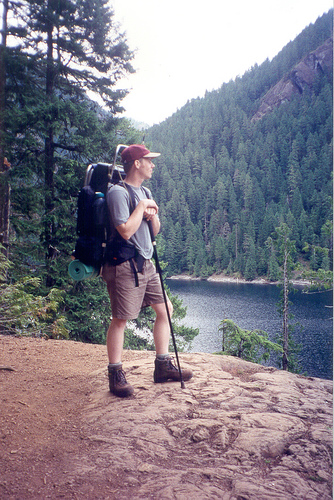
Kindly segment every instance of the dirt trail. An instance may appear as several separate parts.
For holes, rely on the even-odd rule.
[[[157,499],[198,500],[211,499],[242,500],[291,499],[322,500],[332,498],[332,382],[295,375],[232,358],[205,354],[180,354],[181,364],[194,370],[194,376],[183,391],[178,383],[153,384],[154,352],[125,351],[124,362],[128,380],[135,388],[135,396],[129,399],[118,399],[108,392],[106,347],[72,342],[0,336],[0,498],[15,500],[36,499]]]

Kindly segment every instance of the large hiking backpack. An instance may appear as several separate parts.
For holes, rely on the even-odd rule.
[[[82,263],[99,270],[104,261],[104,252],[108,234],[109,221],[106,197],[107,191],[109,186],[117,183],[124,178],[124,172],[118,169],[114,169],[112,177],[110,177],[111,165],[102,163],[90,165],[87,169],[84,186],[79,193],[78,200],[77,225],[77,231],[78,237],[73,256]]]
[[[78,199],[77,228],[78,239],[75,246],[74,257],[84,264],[99,269],[103,260],[103,246],[106,240],[106,230],[108,219],[107,207],[105,198],[108,186],[109,167],[106,163],[88,166],[84,187],[80,191]]]

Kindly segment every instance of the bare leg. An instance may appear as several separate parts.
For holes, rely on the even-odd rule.
[[[163,354],[168,354],[169,346],[170,328],[166,308],[165,303],[151,305],[156,313],[156,319],[154,324],[153,333],[156,351],[156,355]],[[173,307],[170,301],[168,299],[168,306],[170,315],[172,317]]]
[[[107,335],[107,350],[109,359],[109,363],[117,363],[121,362],[122,358],[123,347],[124,339],[124,332],[126,324],[126,320],[119,319],[117,318],[113,318],[110,324]]]

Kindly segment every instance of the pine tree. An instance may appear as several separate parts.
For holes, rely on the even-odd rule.
[[[289,356],[289,294],[291,286],[290,276],[292,265],[292,258],[295,251],[295,242],[290,239],[291,231],[286,223],[282,223],[276,230],[276,246],[278,250],[281,261],[282,269],[282,291],[281,310],[283,323],[282,340],[283,353],[282,358],[282,369],[287,371],[290,365]]]
[[[245,270],[244,275],[246,280],[254,280],[257,274],[256,255],[255,245],[253,240],[252,240],[249,245],[249,249],[247,253]]]
[[[277,343],[271,342],[268,338],[267,332],[259,330],[248,331],[241,328],[229,319],[223,319],[219,326],[218,331],[222,333],[222,351],[217,354],[232,355],[244,359],[251,362],[260,363],[269,359],[272,352],[282,352],[282,348]]]
[[[7,258],[8,257],[9,241],[9,224],[10,202],[10,197],[9,172],[10,164],[5,156],[5,90],[6,68],[6,48],[8,0],[4,0],[2,4],[1,34],[0,47],[0,238],[1,250]]]
[[[97,142],[98,124],[94,118],[96,111],[87,96],[88,92],[98,95],[109,109],[112,114],[121,111],[120,101],[125,95],[124,91],[113,89],[120,77],[133,70],[130,63],[132,55],[128,48],[123,35],[119,34],[112,20],[113,12],[108,6],[107,0],[41,0],[37,1],[27,0],[21,4],[21,21],[24,27],[21,31],[20,54],[24,55],[31,72],[21,95],[16,94],[17,104],[21,98],[25,101],[25,111],[31,106],[31,115],[30,128],[38,154],[35,164],[35,172],[39,167],[44,173],[44,214],[43,219],[44,233],[42,237],[47,262],[47,286],[54,284],[55,278],[51,276],[52,261],[57,255],[57,212],[59,193],[56,183],[56,172],[60,172],[64,161],[85,155],[87,160],[89,156],[88,140]],[[26,115],[22,114],[21,120],[27,120]]]

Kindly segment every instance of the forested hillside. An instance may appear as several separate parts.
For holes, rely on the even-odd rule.
[[[278,256],[272,240],[275,229],[285,222],[291,230],[291,238],[296,242],[295,269],[329,270],[332,266],[332,67],[332,34],[332,10],[307,28],[272,60],[251,68],[245,75],[222,85],[221,89],[206,93],[204,98],[193,99],[164,122],[149,129],[145,141],[154,150],[162,152],[153,176],[152,187],[159,205],[163,229],[159,242],[163,259],[168,262],[168,274],[185,273],[206,276],[216,273],[237,273],[250,280],[261,275],[275,281],[278,277]],[[260,108],[264,96],[288,76],[293,92],[259,119],[252,119]],[[298,85],[300,64],[306,56],[313,61],[312,78]],[[326,61],[318,60],[314,52],[325,43],[329,48]]]
[[[6,2],[3,18],[5,28],[0,45],[0,332],[71,339],[103,343],[110,318],[109,296],[101,279],[74,282],[68,275],[67,269],[76,240],[77,197],[83,182],[87,165],[92,162],[112,162],[116,145],[141,141],[142,135],[119,116],[126,91],[117,89],[117,80],[134,71],[131,64],[133,55],[113,18],[113,12],[106,0],[52,2],[25,0],[19,3]],[[204,276],[217,272],[236,273],[250,279],[261,275],[276,280],[278,273],[278,256],[272,233],[283,222],[289,225],[297,247],[295,262],[314,270],[329,270],[332,265],[332,68],[318,56],[308,56],[315,62],[311,80],[304,84],[296,67],[308,55],[319,49],[332,36],[332,16],[330,12],[304,31],[272,60],[250,69],[246,74],[199,99],[194,99],[163,123],[147,131],[146,144],[162,153],[152,180],[154,193],[159,204],[163,230],[159,240],[159,254],[169,274],[184,272]],[[268,113],[256,115],[277,84],[287,78],[301,88],[289,95]],[[141,331],[153,321],[151,317],[141,317],[128,333],[126,347],[151,348],[150,341],[133,333],[137,325]],[[175,332],[187,342],[197,333],[176,324],[185,312],[180,301],[174,297]],[[104,103],[103,107],[95,101],[97,93]]]

